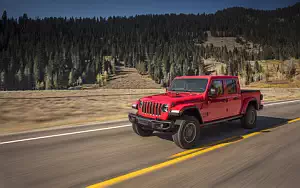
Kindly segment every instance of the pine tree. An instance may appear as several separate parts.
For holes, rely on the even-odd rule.
[[[4,23],[5,26],[7,19],[7,12],[8,11],[4,10],[2,16],[2,20]]]
[[[233,64],[231,60],[229,60],[227,67],[227,74],[229,75],[233,75]]]
[[[68,86],[73,86],[75,78],[74,80],[74,70],[73,69],[69,72],[68,81]]]
[[[176,73],[175,63],[172,63],[170,67],[170,79],[172,80],[177,76]]]
[[[295,64],[293,60],[289,60],[287,67],[286,77],[289,79],[291,79],[295,76],[296,72],[296,68]]]
[[[112,74],[116,74],[116,60],[117,59],[113,58],[111,63],[112,69]]]
[[[199,61],[198,71],[199,69],[199,75],[205,75],[206,73],[204,62],[202,58],[200,56],[198,61]]]
[[[247,85],[252,82],[253,79],[252,70],[251,66],[249,62],[246,62],[245,67],[246,85]]]
[[[162,72],[161,67],[159,63],[156,63],[155,65],[154,72],[154,76],[153,74],[154,78],[155,82],[156,80],[156,83],[160,83],[162,78]]]
[[[77,85],[82,85],[83,82],[81,77],[82,76],[78,77],[77,82],[76,80]]]
[[[185,58],[183,65],[183,74],[184,76],[189,75],[189,63],[188,59]]]
[[[254,68],[254,70],[256,73],[260,73],[261,72],[259,63],[257,62],[259,61],[255,61]]]
[[[225,70],[223,65],[221,65],[220,75],[221,73],[221,75],[225,75]]]
[[[34,61],[34,65],[33,69],[35,84],[37,86],[41,79],[41,69],[40,60],[39,62],[37,57],[35,57]]]
[[[97,80],[97,84],[101,87],[102,86],[104,86],[104,79],[102,74],[98,73],[97,75],[97,79],[95,80]]]
[[[101,72],[102,70],[101,57],[99,56],[97,56],[95,64],[95,72],[98,73],[103,73]]]
[[[0,90],[5,90],[6,88],[6,83],[5,79],[6,75],[5,77],[5,71],[1,71],[3,72],[0,72]]]
[[[53,86],[55,89],[59,89],[59,84],[58,81],[59,83],[58,78],[58,73],[56,72],[54,72],[53,77]]]
[[[108,80],[108,75],[107,71],[104,71],[103,80],[103,85],[106,85]]]
[[[49,65],[47,67],[46,65],[45,74],[45,80],[44,78],[45,85],[45,89],[52,89],[53,87],[53,80],[52,71],[52,67],[53,66]]]
[[[24,82],[26,83],[25,86],[26,89],[32,89],[32,74],[30,64],[32,63],[27,63],[24,69],[24,73],[25,79],[24,77],[25,81]]]
[[[44,43],[39,43],[37,46],[37,50],[35,60],[35,77],[36,81],[42,82],[41,81],[43,80],[45,67],[46,63],[47,59],[46,61],[46,56],[45,47]]]
[[[24,73],[21,68],[20,68],[17,73],[16,75],[18,83],[18,87],[21,89],[24,89],[23,83],[24,79]]]

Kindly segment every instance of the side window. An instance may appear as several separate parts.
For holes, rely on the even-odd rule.
[[[217,96],[225,94],[224,93],[223,87],[222,80],[213,80],[211,86],[211,88],[213,88],[217,90]]]
[[[226,86],[228,95],[229,94],[236,94],[237,92],[237,85],[235,80],[226,80]]]

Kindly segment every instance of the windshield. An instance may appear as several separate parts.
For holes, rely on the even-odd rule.
[[[170,89],[170,91],[174,91],[189,92],[204,92],[206,88],[208,80],[206,79],[174,79],[172,83]]]

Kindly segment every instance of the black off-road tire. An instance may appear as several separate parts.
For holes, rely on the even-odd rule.
[[[257,112],[254,106],[253,105],[249,105],[246,112],[242,118],[241,119],[241,124],[243,128],[248,129],[252,129],[256,127],[257,113]]]
[[[174,143],[178,146],[183,149],[189,149],[195,146],[196,143],[199,138],[200,134],[200,126],[199,122],[195,117],[191,116],[186,116],[186,115],[179,119],[185,121],[178,129],[178,131],[174,134],[172,136]],[[186,132],[188,131],[192,131],[192,136],[188,136],[191,132]]]
[[[136,123],[132,123],[132,127],[135,133],[140,136],[145,137],[151,136],[152,135],[154,131],[152,130],[148,130],[142,129],[140,125]]]

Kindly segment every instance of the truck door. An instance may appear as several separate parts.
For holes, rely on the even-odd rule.
[[[208,97],[206,112],[206,117],[204,121],[212,121],[220,119],[227,117],[226,108],[226,97],[224,91],[224,84],[222,79],[214,79],[216,80],[212,80],[209,88],[215,88],[217,91],[217,95],[213,97]]]
[[[227,97],[226,112],[227,110],[228,117],[233,116],[239,115],[241,106],[241,97],[240,90],[238,87],[238,85],[236,79],[225,79],[225,93]]]

